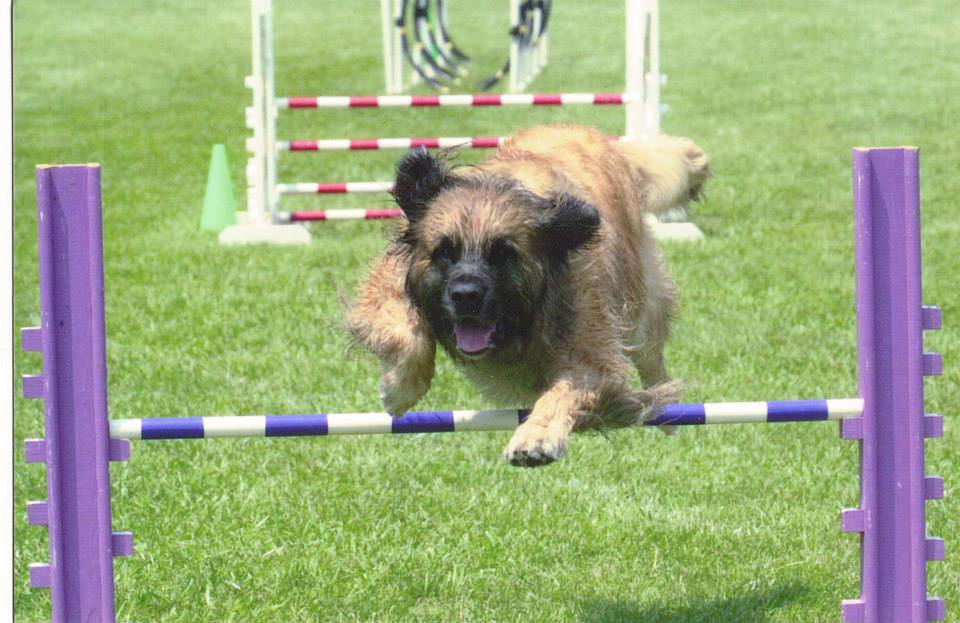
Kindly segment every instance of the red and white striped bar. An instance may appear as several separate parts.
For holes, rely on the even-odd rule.
[[[289,222],[303,222],[345,220],[374,220],[400,218],[403,214],[401,209],[395,208],[393,209],[346,209],[311,211],[295,211],[280,215],[283,220]]]
[[[278,141],[277,146],[278,150],[295,152],[310,151],[352,151],[398,149],[411,149],[421,147],[433,149],[448,148],[464,148],[483,149],[496,148],[504,142],[507,137],[485,136],[478,137],[451,137],[395,138],[339,139],[314,140],[298,139],[287,141]]]
[[[564,93],[560,94],[505,94],[401,95],[357,96],[281,97],[276,99],[277,108],[301,109],[314,108],[377,108],[398,107],[495,106],[524,105],[531,106],[584,105],[622,105],[642,101],[642,95],[630,93]]]
[[[277,189],[280,194],[285,195],[316,194],[337,194],[360,193],[380,193],[392,191],[393,182],[357,182],[335,183],[309,183],[298,183],[278,184]]]
[[[277,141],[277,151],[301,152],[318,151],[354,151],[425,148],[434,149],[450,149],[454,148],[487,149],[496,148],[504,143],[508,137],[480,136],[474,137],[373,138],[357,139],[295,139],[287,141]],[[623,136],[611,136],[610,141],[629,141],[631,137]]]

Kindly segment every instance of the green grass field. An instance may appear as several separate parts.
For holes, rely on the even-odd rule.
[[[508,433],[430,437],[189,441],[135,445],[132,462],[112,465],[114,527],[135,532],[137,555],[116,562],[119,621],[401,621],[727,623],[806,623],[839,620],[839,600],[858,595],[859,540],[839,531],[839,510],[858,503],[857,447],[839,439],[836,425],[688,429],[673,437],[644,429],[576,438],[567,460],[540,470],[513,469],[499,458]],[[948,561],[929,565],[929,591],[948,600],[949,620],[960,621],[960,504],[948,494],[960,484],[958,226],[959,12],[953,1],[664,2],[661,10],[666,132],[693,137],[711,154],[715,175],[694,217],[709,238],[701,244],[667,244],[668,266],[679,284],[683,307],[668,351],[669,365],[691,401],[851,396],[856,394],[850,147],[913,144],[921,151],[925,302],[942,306],[945,330],[927,335],[927,348],[945,353],[945,375],[927,382],[927,409],[947,416],[945,438],[929,442],[928,471],[946,477],[948,498],[928,505],[929,534],[946,537]],[[114,417],[378,410],[376,362],[347,346],[340,309],[385,241],[383,224],[343,223],[315,227],[311,246],[224,248],[197,227],[211,144],[227,144],[237,197],[243,201],[245,76],[250,67],[248,2],[38,0],[14,4],[15,222],[15,326],[38,324],[34,164],[100,161],[103,171],[110,406]],[[383,89],[377,3],[276,1],[277,90],[280,95],[373,94]],[[623,128],[621,110],[570,107],[549,109],[294,112],[281,118],[280,136],[311,138],[495,134],[542,122],[583,121],[615,133]],[[535,84],[537,91],[602,91],[622,88],[623,1],[557,2],[549,66]],[[22,439],[42,436],[42,405],[18,399],[15,411],[15,593],[18,622],[49,620],[48,593],[28,588],[27,563],[47,560],[45,530],[25,525],[25,502],[45,497],[43,468],[22,463]],[[506,49],[506,4],[450,2],[453,33],[485,70],[498,66]],[[398,152],[290,156],[281,166],[284,181],[388,180]],[[444,358],[423,408],[489,407]],[[290,201],[286,206],[383,207],[385,198]],[[16,355],[16,374],[40,371],[38,355]]]

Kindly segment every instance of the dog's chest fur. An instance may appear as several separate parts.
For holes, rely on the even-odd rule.
[[[476,361],[470,361],[459,363],[465,374],[480,390],[484,396],[500,406],[519,407],[530,407],[543,391],[546,384],[542,362],[539,363],[523,358],[510,362],[505,362],[497,356]]]

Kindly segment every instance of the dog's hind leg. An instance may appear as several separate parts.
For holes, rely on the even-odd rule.
[[[431,331],[410,303],[404,288],[406,255],[391,248],[372,268],[357,299],[348,310],[346,315],[347,327],[354,339],[378,357],[381,371],[380,396],[385,410],[392,415],[400,416],[412,407],[428,391],[434,373],[435,341]]]
[[[670,378],[667,372],[664,360],[662,344],[654,348],[644,349],[637,352],[631,353],[631,358],[637,368],[639,375],[644,387],[651,387],[669,381]]]
[[[637,369],[644,387],[651,387],[670,380],[665,364],[664,355],[665,342],[668,336],[667,310],[659,310],[654,316],[646,318],[644,323],[635,330],[628,345],[626,354]]]
[[[669,333],[669,324],[675,308],[675,291],[672,281],[665,277],[656,282],[664,287],[659,288],[659,292],[650,292],[652,303],[645,311],[639,323],[633,330],[626,343],[626,354],[634,365],[645,389],[670,386],[679,398],[679,384],[672,383],[665,364],[664,349]],[[661,425],[660,429],[668,433],[675,433],[675,427]]]
[[[647,254],[642,260],[645,270],[645,299],[643,307],[624,332],[625,353],[637,369],[644,386],[648,388],[670,380],[664,361],[664,348],[669,336],[670,324],[676,310],[676,285],[667,273],[661,256],[653,246],[646,246]]]

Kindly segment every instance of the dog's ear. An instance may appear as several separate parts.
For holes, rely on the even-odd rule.
[[[547,209],[543,211],[537,227],[543,237],[543,241],[549,250],[558,254],[561,258],[565,258],[567,253],[577,250],[594,238],[600,228],[600,216],[598,210],[588,203],[572,195],[564,193],[558,196]]]
[[[397,164],[395,185],[393,191],[394,198],[410,222],[414,223],[421,217],[430,201],[436,197],[444,188],[452,184],[452,177],[444,162],[430,154],[424,146],[407,153]]]

